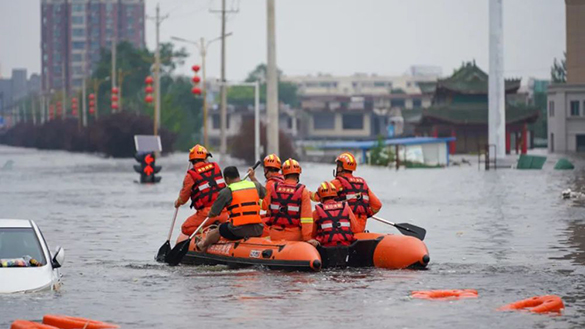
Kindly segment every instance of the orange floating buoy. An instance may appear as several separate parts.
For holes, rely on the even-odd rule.
[[[538,313],[546,313],[553,312],[560,313],[564,308],[564,304],[562,300],[559,296],[553,295],[545,295],[543,296],[534,296],[534,297],[518,301],[498,308],[499,311],[516,310],[521,310],[526,309],[531,312]]]
[[[478,296],[478,291],[471,289],[456,289],[452,290],[437,290],[417,291],[413,291],[411,295],[413,298],[426,299],[450,299],[477,298]]]
[[[43,324],[36,322],[25,320],[15,320],[11,325],[10,329],[59,329],[59,328],[52,326]]]
[[[50,325],[62,329],[77,329],[81,328],[88,329],[100,329],[119,328],[119,326],[114,324],[83,318],[48,314],[43,317],[43,324]]]

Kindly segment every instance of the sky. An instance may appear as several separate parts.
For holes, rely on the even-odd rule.
[[[484,71],[488,72],[488,0],[276,0],[276,19],[277,65],[287,75],[319,74],[350,75],[356,73],[387,75],[402,75],[413,65],[429,65],[441,67],[444,75],[448,75],[463,62],[474,60]],[[553,58],[561,58],[566,47],[565,28],[565,6],[563,0],[504,0],[504,73],[506,78],[521,77],[525,80],[530,77],[549,79]],[[13,68],[26,68],[31,73],[40,72],[40,0],[0,0],[0,75],[7,78]],[[227,31],[234,34],[227,38],[227,80],[242,81],[257,64],[266,62],[266,0],[226,0],[228,9],[236,11],[228,16]],[[161,25],[161,42],[168,42],[172,36],[196,40],[202,37],[212,39],[220,35],[221,27],[220,15],[210,11],[221,9],[221,0],[146,0],[146,15],[154,17],[156,4],[160,4],[161,14],[170,15]],[[207,60],[207,77],[218,77],[220,73],[220,41],[210,45]],[[176,72],[191,75],[190,67],[201,62],[195,47],[184,43],[191,56]],[[154,22],[146,20],[147,47],[153,50],[155,43]]]

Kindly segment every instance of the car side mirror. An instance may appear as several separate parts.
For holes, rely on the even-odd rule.
[[[60,268],[62,265],[64,261],[65,257],[65,252],[63,248],[61,247],[57,247],[56,250],[55,254],[52,260],[52,264],[54,268]]]

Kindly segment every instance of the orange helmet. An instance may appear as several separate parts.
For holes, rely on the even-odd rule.
[[[272,154],[268,155],[264,158],[263,163],[265,168],[275,168],[280,170],[281,168],[281,159],[275,154]]]
[[[354,156],[350,152],[346,152],[341,154],[336,158],[336,163],[341,163],[343,169],[346,170],[354,172],[357,168],[357,164]]]
[[[198,144],[192,148],[190,149],[189,156],[189,160],[204,160],[211,155],[206,148]]]
[[[329,182],[324,182],[317,188],[317,193],[320,199],[323,200],[323,198],[330,197],[336,197],[338,196],[336,186]]]
[[[300,164],[295,160],[291,158],[290,158],[284,162],[282,166],[282,171],[283,175],[296,174],[301,174],[302,170]]]

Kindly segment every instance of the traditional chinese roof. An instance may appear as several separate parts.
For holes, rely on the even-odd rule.
[[[425,109],[422,114],[419,125],[434,124],[476,125],[488,125],[488,108],[487,104],[469,104],[467,105],[455,105],[435,106]],[[508,104],[506,107],[506,124],[529,123],[533,123],[538,119],[540,112],[537,108],[525,106],[517,106]]]
[[[436,84],[435,93],[449,93],[447,92],[463,94],[483,94],[487,95],[488,91],[488,75],[478,67],[476,66],[475,62],[469,62],[464,64],[449,77],[444,79],[439,79]],[[516,93],[520,86],[521,79],[509,79],[505,81],[505,87],[506,93]]]

